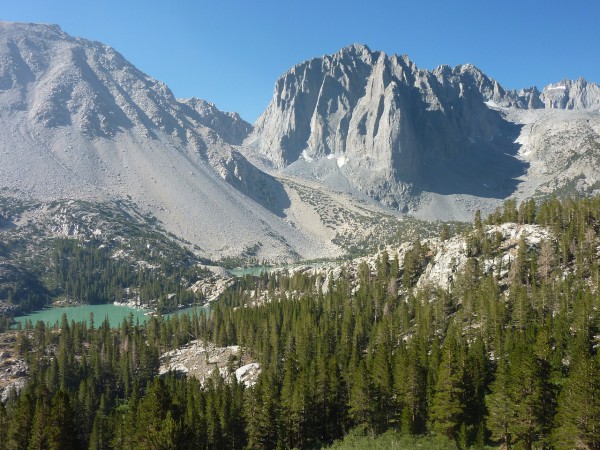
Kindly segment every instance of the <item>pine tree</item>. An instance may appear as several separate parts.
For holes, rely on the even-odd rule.
[[[355,372],[352,388],[350,392],[349,407],[349,414],[355,426],[367,429],[372,435],[374,431],[374,420],[376,405],[373,393],[373,388],[370,376],[364,360],[359,363],[359,366]]]
[[[444,435],[451,439],[456,439],[463,417],[463,407],[462,400],[464,389],[462,382],[463,374],[460,365],[460,361],[459,348],[453,335],[454,331],[450,328],[442,349],[442,358],[437,373],[437,378],[434,393],[430,410],[430,418],[435,432]]]
[[[511,428],[515,415],[510,390],[511,386],[510,381],[510,376],[508,364],[504,357],[500,357],[498,367],[495,373],[495,378],[490,387],[491,392],[486,397],[486,404],[488,411],[488,415],[486,424],[491,433],[493,439],[502,442],[506,450],[510,449],[512,442]]]
[[[216,448],[223,446],[224,434],[223,425],[221,420],[222,408],[219,396],[219,392],[223,385],[221,376],[216,368],[215,368],[211,376],[207,381],[207,390],[205,411],[207,436],[209,446]]]
[[[32,424],[35,411],[35,402],[31,394],[27,393],[20,395],[16,405],[11,415],[11,419],[9,424],[7,449],[12,450],[26,450],[28,447]]]
[[[29,442],[29,450],[44,450],[49,448],[49,424],[50,414],[47,396],[47,392],[40,392],[37,393],[37,399],[35,411],[33,418],[32,429]]]
[[[0,400],[0,449],[4,449],[7,448],[8,440],[8,430],[9,422],[7,413],[3,402]]]
[[[89,450],[108,450],[110,447],[110,441],[111,431],[109,427],[109,423],[104,395],[101,395],[100,405],[94,419],[91,435],[89,441]]]
[[[174,418],[171,410],[172,404],[171,396],[168,389],[161,378],[155,378],[150,385],[146,394],[140,401],[138,408],[139,415],[136,433],[136,436],[139,448],[158,450],[176,448],[176,443],[179,441],[182,430],[179,422]]]
[[[545,240],[542,244],[538,261],[538,269],[540,277],[542,281],[547,281],[550,279],[555,263],[555,252],[551,240]]]
[[[246,399],[244,412],[247,424],[248,448],[253,449],[276,448],[278,443],[278,419],[277,388],[273,379],[262,374],[257,383],[253,388],[246,391],[247,396]]]
[[[464,423],[467,433],[467,441],[470,443],[472,439],[477,437],[479,430],[483,428],[486,413],[485,398],[486,390],[489,383],[489,364],[482,336],[478,336],[471,344],[468,349],[463,381],[464,391],[463,401],[465,414],[464,415]],[[483,440],[479,443],[483,444]]]
[[[136,441],[136,414],[132,407],[136,403],[134,399],[131,399],[129,403],[120,405],[113,410],[111,416],[111,421],[114,430],[112,439],[110,444],[112,448],[120,450],[132,450]]]
[[[401,432],[413,435],[425,433],[425,422],[426,400],[425,371],[421,365],[417,351],[416,346],[411,344],[407,350],[400,346],[396,359],[395,378],[394,380],[398,406],[400,411]]]
[[[48,448],[52,450],[68,450],[78,448],[78,444],[76,438],[76,426],[75,419],[68,395],[60,389],[55,395],[52,401],[48,430]]]
[[[308,435],[307,431],[310,418],[309,413],[312,408],[312,404],[309,391],[315,388],[308,381],[309,373],[311,370],[312,362],[304,361],[297,357],[293,340],[291,337],[287,347],[284,368],[284,376],[281,391],[281,399],[282,431],[284,444],[290,448],[303,447]],[[306,353],[302,348],[304,339],[299,339],[300,343],[300,351]]]
[[[600,449],[600,364],[598,360],[599,356],[594,357],[584,353],[573,364],[573,368],[560,396],[555,430],[553,436],[554,440],[564,448],[591,449]]]
[[[378,337],[370,339],[374,347],[371,354],[370,369],[371,374],[375,407],[374,411],[375,417],[373,418],[377,434],[385,431],[389,426],[393,417],[393,384],[394,386],[392,371],[392,347],[389,337],[390,321],[386,318],[380,324],[376,331]]]
[[[543,397],[544,392],[538,363],[532,348],[528,345],[520,343],[516,349],[511,362],[511,390],[512,404],[515,411],[515,419],[511,427],[511,433],[514,437],[516,442],[522,443],[523,447],[528,450],[532,448],[535,442],[539,440],[542,430],[543,419],[542,415]]]

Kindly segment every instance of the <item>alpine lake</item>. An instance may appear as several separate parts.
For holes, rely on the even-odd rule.
[[[134,323],[138,322],[142,324],[149,320],[151,310],[145,309],[140,309],[111,304],[102,304],[98,305],[84,305],[68,307],[62,307],[50,308],[15,317],[11,328],[24,328],[26,321],[30,321],[34,326],[38,321],[42,321],[49,327],[61,322],[63,314],[66,314],[68,322],[74,321],[77,322],[86,321],[89,325],[91,314],[93,314],[94,326],[99,327],[106,318],[111,327],[117,327],[132,314]],[[202,311],[207,315],[211,308],[207,306],[191,306],[180,309],[172,313],[163,315],[163,317],[172,317],[176,315],[191,314],[195,311],[199,315]]]
[[[94,326],[98,327],[107,318],[111,327],[119,327],[125,317],[127,318],[132,314],[134,323],[142,324],[149,320],[152,310],[135,308],[112,304],[100,304],[96,305],[85,305],[49,308],[18,316],[13,319],[12,328],[24,328],[28,319],[34,326],[39,320],[50,326],[61,323],[63,314],[67,315],[67,320],[78,322],[85,321],[89,324],[91,314],[93,314]],[[240,267],[229,270],[234,277],[243,277],[247,275],[256,276],[278,269],[301,266],[297,264],[280,266],[263,266]],[[202,312],[210,315],[210,306],[202,306],[197,305],[183,308],[172,313],[164,314],[163,317],[172,317],[176,315],[191,314],[195,311],[198,315]],[[314,263],[310,266],[317,266],[321,264]]]

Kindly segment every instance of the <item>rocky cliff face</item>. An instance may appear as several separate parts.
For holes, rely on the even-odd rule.
[[[577,110],[591,110],[600,111],[600,86],[594,83],[588,82],[582,78],[580,78],[574,81],[570,80],[564,80],[560,82],[546,86],[540,96],[540,100],[546,108]]]
[[[511,130],[498,113],[485,105],[486,96],[503,98],[505,94],[501,87],[472,66],[440,67],[431,72],[419,69],[409,58],[372,51],[363,45],[352,45],[333,55],[311,60],[294,67],[277,81],[273,100],[255,125],[255,129],[245,143],[272,160],[277,167],[284,167],[302,158],[306,160],[325,157],[335,160],[342,173],[360,190],[389,204],[403,203],[411,188],[435,188],[443,181],[431,176],[432,172],[448,173],[447,165],[461,167],[482,149],[497,150],[500,143],[511,137]],[[463,186],[456,186],[459,191],[470,189],[463,179]]]
[[[256,122],[254,130],[245,142],[248,147],[269,159],[276,168],[295,172],[299,160],[304,167],[311,162],[314,169],[302,168],[331,185],[332,173],[339,171],[352,187],[386,204],[417,212],[424,193],[440,196],[460,196],[472,198],[499,200],[515,194],[520,179],[526,177],[530,161],[518,157],[518,139],[523,123],[506,118],[505,110],[532,110],[554,108],[592,111],[600,106],[600,86],[581,79],[548,86],[541,92],[534,88],[519,91],[507,90],[472,65],[442,66],[430,71],[420,69],[405,56],[387,55],[362,45],[351,45],[332,55],[313,59],[295,66],[277,81],[273,98],[267,109]]]
[[[493,89],[490,89],[489,79],[482,74],[488,81],[480,84],[480,91],[486,100],[503,107],[512,107],[520,109],[554,109],[588,111],[600,111],[600,86],[595,83],[589,82],[582,78],[575,80],[565,80],[545,86],[541,93],[535,86],[517,91],[511,90],[505,91],[497,82],[493,81]]]

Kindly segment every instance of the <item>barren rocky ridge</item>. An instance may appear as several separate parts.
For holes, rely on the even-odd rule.
[[[589,153],[598,154],[600,109],[600,85],[582,80],[565,80],[545,87],[541,92],[536,87],[515,91],[507,90],[472,65],[440,66],[431,71],[418,68],[407,56],[388,55],[361,45],[352,45],[335,53],[300,63],[282,76],[276,83],[272,101],[257,122],[245,144],[270,160],[272,165],[289,173],[308,173],[336,189],[355,189],[391,206],[428,219],[470,219],[476,209],[491,210],[507,197],[525,198],[540,190],[546,192],[567,184],[575,178],[586,180],[576,188],[585,192],[600,179],[589,170]],[[562,179],[549,188],[548,181]]]
[[[49,201],[64,198],[81,198],[98,201],[129,198],[162,222],[167,230],[189,242],[203,255],[215,257],[238,255],[246,249],[257,247],[264,258],[281,258],[314,257],[322,255],[322,243],[314,237],[290,226],[281,218],[287,195],[279,181],[254,167],[232,146],[251,127],[235,114],[222,113],[209,103],[199,100],[177,101],[165,85],[140,72],[114,50],[102,44],[72,37],[64,33],[57,26],[3,23],[0,27],[0,123],[0,184],[12,194]],[[333,245],[325,250],[335,252]]]
[[[470,220],[476,210],[491,211],[510,196],[519,199],[556,192],[592,193],[598,190],[600,179],[600,86],[583,80],[564,80],[541,89],[507,90],[472,65],[441,66],[431,71],[418,68],[408,57],[375,52],[363,45],[348,46],[335,54],[303,62],[284,74],[276,83],[273,100],[253,127],[236,114],[219,111],[215,105],[200,99],[177,100],[166,85],[142,73],[109,46],[66,35],[58,26],[0,22],[0,185],[4,194],[46,201],[71,198],[98,201],[129,199],[203,256],[215,259],[242,255],[276,262],[343,255],[345,234],[363,240],[382,220],[399,221],[406,212],[423,219]]]

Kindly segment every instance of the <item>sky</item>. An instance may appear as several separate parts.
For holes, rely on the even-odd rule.
[[[244,119],[254,122],[270,101],[276,80],[294,65],[311,58],[333,53],[352,43],[360,43],[389,54],[408,55],[420,68],[432,69],[439,65],[474,64],[506,88],[518,89],[535,85],[539,87],[568,78],[582,77],[600,84],[600,2],[596,0],[572,0],[568,2],[552,0],[395,0],[346,1],[312,0],[244,0],[162,0],[3,0],[0,10],[0,21],[56,23],[68,34],[109,44],[145,73],[167,84],[177,98],[198,97],[213,102],[222,110],[239,112]]]

